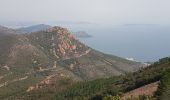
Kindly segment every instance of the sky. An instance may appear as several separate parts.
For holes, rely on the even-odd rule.
[[[17,21],[24,22],[35,21],[40,22],[61,21],[83,22],[97,23],[109,23],[122,24],[120,23],[127,24],[170,24],[170,0],[0,0],[0,22],[4,22]]]

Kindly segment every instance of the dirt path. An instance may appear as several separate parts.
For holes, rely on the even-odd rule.
[[[7,81],[3,83],[0,84],[0,88],[12,83],[20,81],[25,80],[29,77],[27,76],[19,78],[18,78],[11,81]]]
[[[156,91],[157,91],[159,83],[159,81],[152,83],[144,86],[136,89],[129,92],[125,93],[122,99],[122,100],[126,100],[128,98],[133,97],[137,97],[141,95],[144,95],[153,96]]]
[[[80,57],[88,54],[91,50],[92,49],[89,49],[84,52],[80,54],[75,54],[74,56],[70,57],[65,57],[61,60],[66,60],[74,58],[80,58]]]

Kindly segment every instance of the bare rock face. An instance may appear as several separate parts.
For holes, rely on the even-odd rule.
[[[33,41],[34,39],[36,43],[40,43],[43,45],[40,45],[44,48],[48,49],[48,50],[51,54],[57,58],[68,59],[81,56],[82,55],[88,52],[86,51],[89,51],[89,48],[83,44],[78,41],[73,35],[71,35],[69,31],[65,28],[60,27],[56,26],[56,27],[49,28],[48,30],[35,33],[33,33],[31,34]],[[40,42],[48,42],[45,44]],[[47,47],[49,48],[46,48]]]

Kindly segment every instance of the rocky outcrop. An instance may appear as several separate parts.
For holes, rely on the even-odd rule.
[[[57,27],[54,27],[50,28],[45,31],[43,31],[32,33],[30,38],[34,40],[37,43],[43,44],[41,46],[44,48],[49,47],[47,48],[50,53],[55,57],[58,59],[68,59],[72,58],[77,57],[86,53],[89,51],[89,48],[80,42],[72,35],[71,34],[66,28],[64,28],[56,26]],[[41,42],[43,42],[46,41],[46,44]],[[37,38],[38,36],[38,40]]]

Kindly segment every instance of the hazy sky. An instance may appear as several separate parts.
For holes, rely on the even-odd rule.
[[[102,22],[109,23],[126,23],[124,24],[131,23],[153,24],[169,24],[170,22],[170,0],[0,0],[0,21],[37,21],[41,22],[56,21],[73,21],[77,22],[81,21],[98,23]]]

